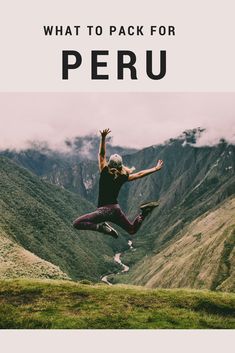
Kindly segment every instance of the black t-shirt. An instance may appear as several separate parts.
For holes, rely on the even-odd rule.
[[[98,207],[100,207],[111,204],[116,204],[118,203],[117,199],[121,186],[127,181],[129,176],[128,174],[124,175],[119,175],[115,180],[115,176],[109,173],[108,168],[106,165],[101,172],[100,176],[99,185],[99,190]]]

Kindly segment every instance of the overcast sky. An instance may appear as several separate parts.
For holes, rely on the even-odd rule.
[[[183,130],[198,127],[204,127],[208,130],[199,142],[200,145],[217,143],[221,137],[225,138],[230,142],[235,143],[235,93],[0,93],[0,148],[24,148],[30,140],[48,141],[53,146],[59,146],[65,138],[70,138],[92,133],[98,133],[99,129],[109,127],[112,131],[114,144],[134,147],[138,148],[164,142],[167,139],[178,136]]]

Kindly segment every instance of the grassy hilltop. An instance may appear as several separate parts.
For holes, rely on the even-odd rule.
[[[0,280],[0,328],[9,329],[127,329],[155,329],[159,328],[178,329],[222,329],[230,329],[235,328],[235,294],[183,289],[173,290],[154,290],[131,286],[115,286],[111,287],[101,284],[95,285],[55,280],[24,280]]]

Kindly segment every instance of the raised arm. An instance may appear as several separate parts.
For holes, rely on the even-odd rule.
[[[161,160],[159,160],[156,166],[152,168],[140,171],[136,173],[132,174],[129,175],[128,181],[131,181],[139,179],[144,177],[155,172],[160,170],[163,166],[163,161]]]
[[[107,165],[106,156],[106,136],[111,132],[110,129],[105,129],[102,131],[100,131],[101,137],[100,145],[99,150],[98,159],[99,165],[99,169],[101,172],[103,168]]]

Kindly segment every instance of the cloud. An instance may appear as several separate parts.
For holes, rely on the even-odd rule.
[[[228,125],[221,123],[223,122],[219,122],[216,124],[208,125],[205,123],[204,125],[206,130],[204,132],[197,140],[196,147],[208,146],[212,146],[218,144],[222,138],[223,139],[225,140],[229,143],[235,145],[235,124],[232,120]]]
[[[21,149],[27,147],[30,141],[46,141],[50,147],[62,149],[66,148],[65,139],[71,139],[75,137],[90,134],[98,135],[101,128],[111,127],[114,144],[138,148],[161,143],[170,138],[178,136],[186,129],[190,129],[201,126],[207,129],[198,141],[198,145],[212,145],[218,143],[222,137],[231,143],[235,143],[235,93],[0,93],[0,149],[13,148]]]

